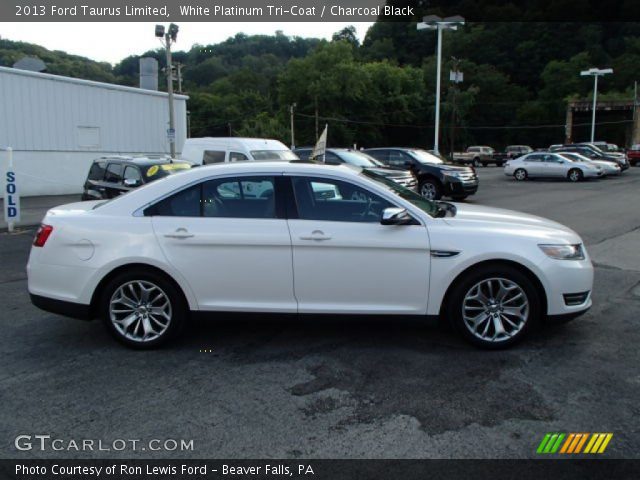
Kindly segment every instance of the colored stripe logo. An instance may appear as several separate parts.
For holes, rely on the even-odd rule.
[[[600,454],[604,453],[613,436],[613,433],[547,433],[543,438],[536,451],[539,454]]]

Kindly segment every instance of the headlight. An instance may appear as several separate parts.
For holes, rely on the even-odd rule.
[[[555,259],[564,260],[585,260],[584,250],[582,244],[563,245],[538,244],[539,248],[548,256]]]
[[[455,172],[455,171],[453,172],[443,172],[445,176],[453,177],[455,178],[459,178],[460,176],[460,172]]]

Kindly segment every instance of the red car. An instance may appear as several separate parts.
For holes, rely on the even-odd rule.
[[[640,164],[640,144],[635,144],[626,152],[627,154],[627,158],[631,166],[636,166],[639,162]]]

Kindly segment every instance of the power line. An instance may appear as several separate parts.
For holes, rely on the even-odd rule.
[[[380,122],[366,121],[343,118],[320,116],[318,118],[323,120],[344,123],[381,126],[404,128],[413,128],[417,129],[434,128],[434,125],[400,124]],[[514,125],[492,126],[456,126],[455,129],[474,129],[478,130],[501,129],[533,129],[556,128],[566,128],[566,124],[542,124],[538,125]],[[632,123],[634,120],[621,120],[619,121],[610,121],[598,122],[597,125],[618,124]],[[296,116],[308,118],[315,118],[315,116],[296,112]],[[573,126],[588,126],[592,124],[590,123],[574,123]]]

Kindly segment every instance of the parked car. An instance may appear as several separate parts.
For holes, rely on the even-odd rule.
[[[84,201],[88,200],[107,199],[113,198],[145,184],[178,172],[190,169],[192,166],[189,162],[175,161],[168,157],[144,157],[122,156],[101,157],[93,161],[84,184],[83,192],[81,198]]]
[[[390,167],[379,161],[367,154],[357,150],[342,148],[330,148],[326,150],[323,162],[329,165],[337,165],[344,164],[367,169],[391,180],[407,188],[415,190],[417,187],[417,180],[412,174],[405,169],[401,169]],[[313,152],[313,148],[307,147],[294,149],[294,153],[302,160],[308,160]]]
[[[187,138],[183,147],[181,158],[197,165],[243,161],[256,161],[281,160],[286,161],[298,159],[296,155],[285,145],[280,141],[269,139],[233,137],[204,137],[202,138]]]
[[[80,318],[101,318],[116,339],[133,348],[152,348],[174,337],[191,316],[209,316],[219,312],[268,312],[276,314],[399,315],[431,320],[439,318],[452,322],[466,339],[484,348],[502,348],[521,340],[543,316],[554,320],[572,318],[585,312],[592,305],[593,267],[580,237],[569,228],[539,217],[491,207],[430,201],[388,179],[362,169],[297,162],[242,162],[191,169],[109,201],[80,202],[53,208],[46,215],[34,239],[27,266],[28,286],[32,302],[42,310]],[[275,195],[261,198],[249,195],[255,182],[270,182]],[[326,183],[343,193],[339,198],[324,199],[315,188]],[[246,194],[229,195],[231,184]],[[359,192],[359,200],[351,200],[353,191]]]
[[[603,169],[597,165],[575,162],[556,153],[541,153],[535,152],[507,162],[504,168],[505,175],[512,176],[517,180],[521,181],[531,178],[540,178],[544,177],[551,178],[564,178],[574,182],[580,181],[586,178],[597,178],[603,176]]]
[[[491,163],[494,163],[498,166],[502,166],[505,160],[499,157],[495,158],[495,151],[492,147],[486,146],[469,146],[465,152],[455,152],[451,155],[454,162],[473,165],[474,167],[487,166]]]
[[[640,163],[640,144],[634,144],[636,145],[632,145],[630,149],[626,152],[628,160],[630,164],[630,165],[635,166],[639,163]]]
[[[594,165],[601,167],[604,173],[604,176],[615,175],[620,175],[621,171],[620,167],[616,162],[608,161],[592,160],[584,156],[574,152],[566,152],[558,151],[557,153],[566,158],[572,161],[576,162],[589,164]]]
[[[590,144],[566,144],[568,145],[555,146],[549,150],[553,152],[561,151],[566,152],[575,152],[594,160],[613,161],[619,165],[623,171],[629,168],[629,164],[624,154],[614,153],[608,153],[604,152],[597,147]]]
[[[412,148],[372,148],[363,151],[386,165],[411,171],[418,181],[418,194],[430,200],[438,200],[444,196],[450,197],[456,201],[460,201],[476,193],[479,183],[475,171],[472,167],[465,167],[446,163],[442,158],[424,150]]]
[[[502,164],[508,160],[513,158],[517,158],[525,154],[533,152],[533,150],[530,146],[522,145],[510,145],[505,148],[504,152],[494,152],[493,156],[496,162],[502,162]]]

